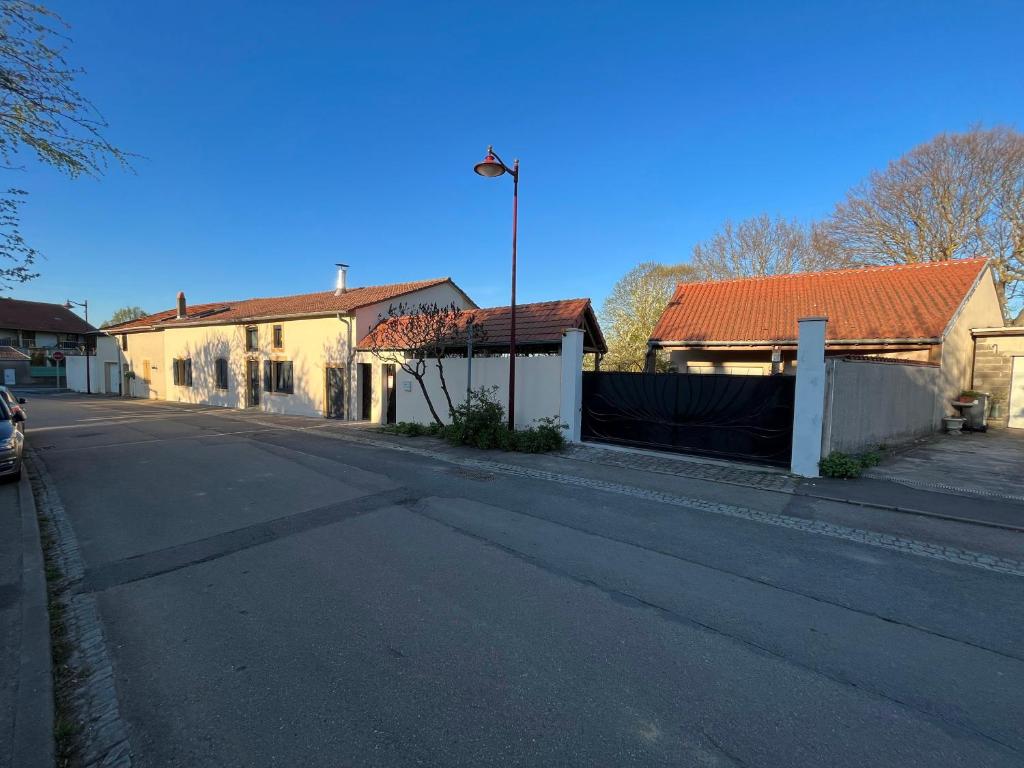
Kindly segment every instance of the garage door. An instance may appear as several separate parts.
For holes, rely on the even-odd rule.
[[[1009,399],[1009,417],[1008,426],[1012,428],[1019,428],[1024,429],[1024,357],[1017,356],[1013,358]]]

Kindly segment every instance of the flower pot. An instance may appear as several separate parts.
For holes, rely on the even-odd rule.
[[[953,435],[958,435],[962,433],[963,426],[966,420],[964,418],[956,417],[943,417],[943,425],[947,433]]]

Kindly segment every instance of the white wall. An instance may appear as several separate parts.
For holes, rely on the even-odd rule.
[[[119,345],[119,338],[101,336],[97,338],[96,354],[88,356],[70,355],[65,358],[66,365],[67,387],[73,391],[97,394],[120,394],[120,382],[124,364]],[[108,363],[115,365],[117,373],[111,377],[111,386],[109,390],[106,385],[105,367]]]
[[[516,358],[516,428],[535,426],[535,420],[544,417],[560,417],[562,369],[561,355]],[[397,420],[427,424],[433,421],[419,385],[412,375],[399,368],[397,386]],[[472,388],[498,386],[496,397],[507,410],[508,394],[509,361],[507,357],[474,358],[472,362]],[[464,400],[466,395],[467,373],[467,360],[463,358],[448,358],[443,361],[445,378],[453,401]],[[433,361],[428,361],[429,369],[425,379],[431,400],[443,421],[450,423],[447,404],[442,391],[437,371]]]
[[[941,413],[936,406],[937,399],[942,398],[942,372],[936,366],[835,359],[827,361],[828,378],[821,452],[826,456],[831,452],[855,453],[877,448],[881,444],[898,444],[935,431],[940,427]]]

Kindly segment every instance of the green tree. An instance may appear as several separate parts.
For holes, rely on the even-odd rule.
[[[138,306],[126,306],[115,311],[109,320],[101,324],[100,328],[104,328],[138,319],[150,314]]]
[[[618,281],[602,307],[601,320],[609,350],[602,360],[601,369],[620,371],[643,371],[644,367],[648,340],[654,327],[668,303],[678,283],[695,279],[695,272],[692,266],[687,264],[665,265],[646,261],[632,269]],[[659,368],[664,369],[666,361],[659,361]]]
[[[109,126],[94,106],[75,88],[75,79],[82,71],[69,65],[64,56],[70,40],[66,35],[67,25],[59,16],[41,5],[25,0],[0,0],[0,164],[3,170],[14,171],[23,169],[22,160],[29,156],[75,179],[81,175],[102,176],[111,161],[127,166],[127,155],[105,139],[102,132]],[[27,192],[12,186],[0,194],[0,291],[38,276],[32,270],[39,254],[25,240],[19,230],[19,209]]]

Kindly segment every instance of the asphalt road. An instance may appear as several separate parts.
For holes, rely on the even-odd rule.
[[[57,396],[32,399],[28,440],[45,464],[74,527],[87,570],[81,589],[95,594],[111,654],[117,691],[138,766],[930,766],[1009,766],[1024,762],[1024,578],[787,527],[544,478],[537,469],[636,484],[640,475],[553,458],[482,457],[532,469],[532,474],[351,441],[349,430],[322,422],[157,403]],[[651,475],[651,487],[762,511],[849,522],[867,511],[729,486]],[[917,519],[911,523],[923,539],[947,541],[957,528]],[[1020,545],[991,530],[979,534],[1005,555]]]

